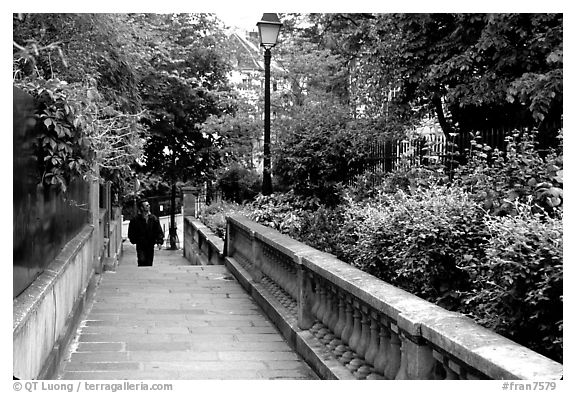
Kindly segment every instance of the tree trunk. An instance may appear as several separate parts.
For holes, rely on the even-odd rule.
[[[450,125],[444,115],[443,110],[441,99],[439,94],[435,94],[432,98],[432,103],[434,107],[439,123],[444,134],[448,140],[450,136],[449,134],[454,131]]]

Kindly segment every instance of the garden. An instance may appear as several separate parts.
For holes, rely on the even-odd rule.
[[[467,163],[459,168],[451,180],[445,173],[445,168],[416,167],[384,173],[357,176],[353,184],[339,188],[336,195],[324,198],[341,200],[336,206],[326,206],[319,197],[297,195],[292,191],[265,196],[260,195],[252,201],[243,204],[220,202],[207,207],[202,216],[203,222],[222,238],[225,233],[225,215],[239,213],[318,249],[329,253],[383,280],[452,311],[458,311],[472,318],[480,324],[558,361],[562,361],[563,327],[563,190],[562,145],[542,158],[535,149],[532,134],[517,132],[509,138],[506,153],[475,142]],[[380,186],[372,186],[374,176],[381,177]]]
[[[561,363],[563,355],[563,14],[355,14],[279,14],[283,24],[280,41],[272,53],[272,159],[273,193],[262,194],[262,98],[258,43],[254,36],[231,33],[213,14],[14,14],[13,84],[35,99],[36,126],[31,149],[38,169],[29,177],[44,189],[55,189],[68,199],[68,186],[74,179],[92,177],[112,183],[116,202],[128,214],[137,198],[175,199],[185,185],[207,190],[210,203],[202,212],[202,221],[223,238],[226,214],[239,213],[345,261],[381,279],[447,309],[463,313],[484,326]],[[232,82],[234,72],[241,73],[241,82]],[[497,129],[502,140],[487,137]],[[389,146],[409,146],[403,151]]]

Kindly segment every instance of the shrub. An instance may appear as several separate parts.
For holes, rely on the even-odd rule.
[[[479,262],[477,285],[467,301],[479,323],[489,327],[496,331],[559,361],[562,361],[563,294],[563,239],[562,220],[542,214],[532,214],[532,205],[515,203],[517,213],[513,216],[500,217],[486,216],[486,223],[491,235],[486,246],[486,258]]]
[[[242,214],[247,215],[248,213],[244,206],[231,202],[216,202],[206,207],[200,217],[200,221],[219,237],[225,240],[226,228],[226,215],[235,214]]]
[[[350,118],[348,109],[333,102],[307,103],[301,107],[293,118],[279,120],[277,126],[282,130],[278,134],[278,141],[273,155],[274,159],[273,168],[274,175],[284,184],[289,186],[298,195],[317,198],[325,205],[334,206],[339,203],[339,185],[360,170],[367,151],[367,147],[374,136],[367,128],[359,129],[362,122]]]
[[[348,194],[344,204],[335,208],[327,208],[314,199],[300,197],[291,193],[257,197],[254,202],[243,207],[247,216],[320,250],[334,254],[339,258],[383,280],[448,309],[461,312],[499,333],[558,361],[562,360],[562,218],[534,212],[534,205],[515,202],[509,215],[501,217],[488,214],[469,192],[459,187],[442,184],[444,177],[413,188],[392,187],[389,183],[376,188],[372,198],[360,200],[355,193]],[[394,179],[403,177],[398,173]]]
[[[221,174],[217,181],[217,187],[221,190],[224,199],[238,203],[253,199],[260,191],[260,178],[256,171],[250,170],[239,165],[234,165]]]
[[[411,195],[401,190],[393,194],[382,192],[376,199],[365,202],[350,202],[345,214],[347,223],[354,228],[356,243],[348,243],[345,251],[346,259],[361,269],[414,294],[452,309],[459,305],[464,292],[470,290],[474,276],[470,272],[471,268],[485,257],[482,246],[487,240],[487,229],[482,221],[483,212],[470,198],[468,194],[459,189],[438,185],[428,188],[417,188]]]
[[[281,194],[272,194],[268,196],[258,195],[254,201],[248,205],[251,210],[247,217],[259,223],[273,228],[284,234],[293,235],[299,231],[300,227],[300,217],[302,217],[304,210],[313,208],[313,206],[318,206],[318,199],[311,197],[307,198],[296,195],[293,191]]]
[[[459,168],[456,172],[455,182],[473,194],[476,200],[481,202],[486,210],[495,215],[516,214],[514,206],[515,200],[526,204],[529,198],[536,203],[531,205],[535,211],[544,211],[553,216],[561,215],[563,196],[563,176],[562,131],[559,135],[560,146],[558,151],[551,151],[544,155],[537,150],[533,133],[516,131],[506,138],[507,142],[506,152],[494,150],[487,146],[473,142],[470,157],[467,164]]]

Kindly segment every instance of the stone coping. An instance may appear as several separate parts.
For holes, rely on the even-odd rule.
[[[494,379],[536,379],[540,380],[561,379],[563,371],[563,366],[476,323],[462,314],[449,311],[389,284],[338,259],[332,255],[314,249],[284,235],[273,229],[259,224],[239,215],[226,217],[229,224],[236,225],[249,232],[254,233],[254,237],[292,258],[295,262],[325,279],[387,316],[412,340],[425,340],[434,347],[460,360],[472,368],[477,370]]]
[[[219,255],[223,256],[224,245],[224,241],[212,232],[209,227],[203,224],[201,221],[190,216],[188,216],[183,218],[186,221],[202,235],[210,246],[216,251],[217,251]]]
[[[293,259],[295,264],[300,264],[300,257],[309,253],[321,253],[321,252],[307,245],[279,232],[272,228],[261,225],[245,217],[246,216],[235,214],[226,217],[227,221],[232,223],[249,233],[254,233],[254,237],[260,241],[276,249]]]
[[[24,290],[20,295],[13,299],[13,334],[17,335],[20,329],[24,327],[25,323],[32,313],[40,304],[44,298],[52,288],[59,277],[64,273],[67,266],[74,257],[91,237],[94,229],[93,225],[86,225],[71,241],[67,243],[55,259],[32,283],[29,287]]]

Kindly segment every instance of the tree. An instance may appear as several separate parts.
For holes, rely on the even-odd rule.
[[[334,51],[358,63],[351,71],[351,78],[362,86],[361,102],[369,106],[373,115],[394,117],[405,123],[409,119],[431,113],[436,115],[445,134],[472,129],[506,126],[536,126],[546,132],[554,131],[562,116],[562,56],[563,52],[562,29],[563,18],[561,14],[328,14],[318,18],[326,30],[325,41]]]
[[[226,80],[228,67],[221,51],[224,38],[217,20],[209,14],[188,14],[184,15],[135,15],[131,22],[144,27],[144,31],[151,31],[150,38],[146,41],[147,67],[141,70],[140,92],[147,111],[145,122],[151,132],[146,137],[143,171],[169,179],[172,190],[172,204],[174,204],[177,180],[200,183],[210,178],[218,159],[215,143],[218,137],[202,131],[201,126],[210,115],[219,115],[231,111]],[[175,248],[176,227],[172,208],[170,235],[171,247]]]
[[[136,74],[120,44],[124,33],[118,15],[96,14],[16,14],[14,18],[13,36],[14,40],[13,61],[14,84],[36,98],[36,127],[39,135],[35,144],[41,183],[48,187],[53,186],[65,192],[71,179],[90,174],[95,164],[99,167],[98,176],[107,180],[114,180],[117,189],[130,172],[130,165],[140,153],[141,145],[138,134],[142,127],[139,123],[140,106],[136,85]]]

